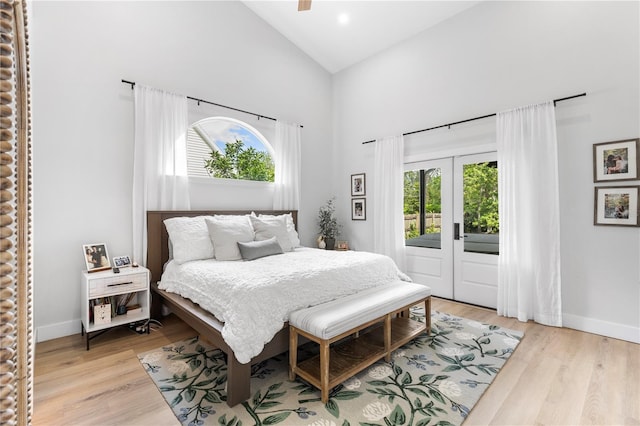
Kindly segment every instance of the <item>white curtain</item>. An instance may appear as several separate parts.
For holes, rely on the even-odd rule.
[[[135,114],[134,166],[133,177],[133,260],[145,266],[147,250],[146,215],[147,210],[188,210],[190,206],[187,171],[186,146],[186,137],[188,125],[187,97],[170,93],[136,84],[134,90]]]
[[[273,206],[274,210],[297,210],[299,207],[300,191],[301,169],[301,145],[300,128],[297,124],[292,124],[280,121],[276,121],[276,140],[274,166],[275,164],[275,184]]]
[[[404,142],[403,135],[376,140],[375,147],[373,190],[373,217],[375,221],[374,228],[374,251],[391,257],[396,263],[400,270],[405,271],[404,219],[403,214],[403,205],[404,191],[403,180]]]
[[[540,104],[523,107],[497,114],[497,153],[499,168],[499,186],[500,246],[497,312],[500,316],[517,317],[520,321],[533,320],[545,325],[562,326],[559,205],[558,167],[555,111],[553,101]]]

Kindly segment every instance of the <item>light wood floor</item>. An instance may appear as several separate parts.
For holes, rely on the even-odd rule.
[[[640,345],[573,330],[548,327],[496,316],[494,311],[435,298],[431,307],[436,310],[525,332],[525,337],[490,387],[470,413],[464,425],[640,425]],[[91,341],[91,351],[86,351],[83,339],[79,334],[40,343],[36,345],[34,391],[35,397],[33,425],[175,425],[179,424],[161,395],[136,358],[136,354],[195,335],[193,330],[172,315],[163,320],[164,327],[147,335],[138,335],[125,328],[115,329]]]

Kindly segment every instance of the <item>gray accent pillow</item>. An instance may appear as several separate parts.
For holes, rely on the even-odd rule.
[[[238,247],[242,257],[245,260],[251,261],[263,257],[284,253],[275,236],[266,240],[247,242],[237,242]]]

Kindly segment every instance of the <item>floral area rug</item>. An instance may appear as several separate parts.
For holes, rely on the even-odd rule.
[[[438,312],[432,312],[432,330],[430,336],[423,335],[394,352],[390,363],[380,361],[331,390],[327,405],[320,402],[320,391],[299,378],[295,381],[288,381],[288,353],[283,354],[253,366],[251,384],[252,398],[231,408],[225,404],[226,366],[223,353],[196,337],[138,355],[140,361],[182,424],[227,426],[270,425],[364,426],[379,425],[458,425],[462,423],[474,405],[491,383],[523,337],[523,333]],[[411,314],[423,321],[425,312],[416,310]],[[317,345],[307,343],[308,351],[314,350]]]

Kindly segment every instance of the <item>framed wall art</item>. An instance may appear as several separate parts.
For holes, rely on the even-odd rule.
[[[594,177],[594,182],[604,182],[628,180],[634,180],[639,179],[639,173],[638,166],[640,162],[640,139],[629,139],[627,140],[599,143],[593,145]]]
[[[620,186],[618,187],[596,187],[594,197],[595,206],[594,209],[594,225],[630,226],[635,227],[640,226],[638,219],[639,212],[638,205],[638,198],[640,190],[640,186]]]
[[[352,220],[366,220],[366,198],[353,198],[352,201]]]
[[[87,272],[94,272],[112,268],[111,267],[107,250],[105,243],[95,243],[93,244],[87,244],[83,245],[83,250]]]
[[[359,174],[355,174],[351,175],[351,196],[363,196],[366,194],[365,183],[365,173],[361,173]]]

